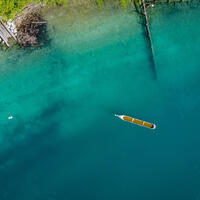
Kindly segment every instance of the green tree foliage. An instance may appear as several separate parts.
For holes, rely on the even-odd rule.
[[[142,0],[116,0],[114,1],[118,2],[123,9],[126,9],[129,3],[132,2],[136,1],[137,2]],[[101,8],[104,2],[106,2],[106,0],[99,0],[95,0],[99,8]],[[108,1],[110,0],[107,0]]]
[[[0,16],[5,20],[12,18],[18,13],[22,10],[21,9],[25,7],[27,3],[38,3],[41,1],[39,0],[0,0]],[[45,4],[46,4],[50,6],[54,6],[63,4],[64,2],[64,0],[40,0]]]
[[[4,18],[12,18],[16,13],[20,11],[20,9],[24,7],[26,5],[27,1],[28,0],[0,0],[0,16],[2,16]]]
[[[101,8],[103,3],[103,0],[96,0],[98,7]]]
[[[55,6],[62,5],[67,1],[61,0],[42,0],[43,3],[49,6]]]
[[[127,7],[128,1],[129,0],[120,0],[121,7],[125,9]]]

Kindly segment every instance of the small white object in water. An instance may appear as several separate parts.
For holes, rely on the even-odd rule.
[[[9,120],[14,118],[12,117],[14,116],[9,116],[8,118]]]
[[[154,7],[154,4],[151,4],[151,7]]]

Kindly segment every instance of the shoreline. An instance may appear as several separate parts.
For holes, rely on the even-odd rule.
[[[59,13],[59,9],[65,9],[69,12],[74,12],[78,15],[80,9],[87,14],[91,12],[91,13],[95,13],[93,11],[105,9],[111,9],[116,10],[120,9],[125,11],[122,4],[121,6],[119,2],[107,2],[104,4],[100,5],[96,2],[92,2],[89,0],[84,0],[86,1],[81,0],[77,1],[73,0],[68,3],[66,7],[59,5],[52,7],[47,4],[40,3],[36,4],[32,4],[28,3],[22,10],[21,8],[20,14],[16,14],[13,19],[10,19],[5,22],[5,24],[7,27],[14,35],[17,39],[16,43],[20,46],[24,47],[27,46],[39,46],[44,42],[42,41],[45,37],[48,38],[47,23],[51,21],[51,19],[46,20],[45,15],[48,15],[49,12],[53,11],[53,13]],[[189,3],[197,5],[193,2],[189,1],[161,1],[157,2],[149,1],[145,1],[148,8],[148,12],[150,16],[154,15],[153,9],[154,5],[158,6],[162,4],[173,6],[177,5],[177,3],[185,5]],[[126,6],[126,11],[132,11],[141,14],[141,6],[139,2],[137,3],[130,2],[130,4]],[[5,44],[0,36],[0,45]],[[43,33],[43,39],[41,38]]]

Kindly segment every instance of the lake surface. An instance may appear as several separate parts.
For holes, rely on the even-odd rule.
[[[137,199],[172,200],[185,199],[196,200],[200,199],[200,137],[199,133],[200,93],[200,36],[200,10],[193,5],[179,5],[170,7],[158,6],[150,11],[150,25],[154,45],[157,79],[155,80],[147,42],[140,18],[133,12],[129,12],[113,10],[104,10],[93,13],[81,13],[78,21],[76,14],[64,14],[58,11],[56,20],[53,12],[48,14],[49,24],[49,42],[42,47],[32,50],[14,49],[4,52],[0,51],[0,200],[81,200],[106,200]],[[128,115],[157,124],[157,129],[152,130],[133,125],[122,121],[114,117],[114,113]],[[14,118],[9,120],[9,115]]]

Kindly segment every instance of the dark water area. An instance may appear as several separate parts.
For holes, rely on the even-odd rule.
[[[0,200],[55,200],[66,199],[73,200],[84,199],[91,200],[114,199],[141,200],[146,199],[163,200],[176,199],[195,200],[200,199],[200,171],[199,142],[200,84],[199,80],[200,72],[199,50],[200,38],[200,12],[198,8],[181,7],[173,8],[157,6],[154,13],[150,17],[150,26],[154,43],[157,80],[153,76],[147,45],[140,19],[136,14],[128,12],[104,10],[93,16],[85,16],[80,20],[73,20],[68,15],[61,12],[57,14],[57,19],[50,13],[48,17],[50,21],[49,28],[50,42],[44,46],[33,50],[14,49],[4,52],[0,51]],[[152,130],[133,125],[122,121],[113,115],[124,114],[157,124],[157,128]],[[13,115],[13,119],[7,119]]]

